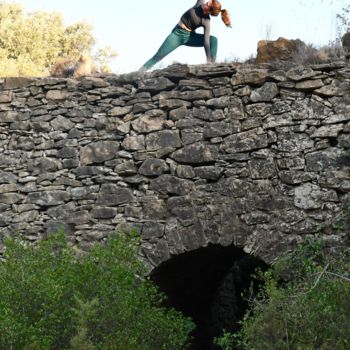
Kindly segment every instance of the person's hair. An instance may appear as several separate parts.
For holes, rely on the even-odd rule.
[[[230,16],[227,10],[226,9],[222,9],[222,6],[220,2],[216,0],[212,0],[211,4],[209,8],[210,15],[214,16],[218,16],[221,12],[221,18],[224,23],[227,27],[230,27],[231,25],[231,21]]]
[[[221,18],[224,23],[227,27],[231,27],[231,20],[229,12],[225,9],[224,9],[222,10],[221,11]]]

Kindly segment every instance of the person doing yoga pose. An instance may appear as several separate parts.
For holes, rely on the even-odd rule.
[[[140,69],[140,71],[145,71],[149,69],[178,47],[182,45],[194,47],[204,47],[206,55],[207,62],[215,62],[216,58],[218,41],[215,36],[210,35],[210,16],[218,16],[221,12],[221,17],[224,23],[227,27],[231,27],[231,21],[227,10],[222,9],[221,3],[216,0],[198,0],[195,5],[184,13],[178,23],[167,37],[154,56],[147,61]],[[195,30],[200,27],[204,27],[204,33],[202,34],[196,33]]]

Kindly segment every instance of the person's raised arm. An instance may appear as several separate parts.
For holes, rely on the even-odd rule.
[[[213,62],[215,58],[211,57],[210,42],[210,20],[206,20],[203,24],[204,30],[204,47],[206,55],[207,61],[208,62]]]

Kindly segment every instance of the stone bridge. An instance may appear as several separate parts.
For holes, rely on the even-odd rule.
[[[305,235],[321,231],[331,240],[338,240],[345,234],[340,227],[336,234],[327,231],[350,205],[350,66],[342,61],[308,67],[267,65],[222,64],[198,66],[174,65],[166,69],[141,76],[134,74],[86,77],[79,80],[48,78],[9,78],[0,80],[0,237],[20,232],[30,240],[36,240],[47,233],[57,230],[63,225],[72,242],[84,247],[97,240],[104,240],[111,232],[135,228],[141,232],[143,252],[152,266],[156,267],[175,256],[209,246],[234,247],[269,264],[283,252],[289,249]]]
[[[256,267],[265,268],[283,253],[289,250],[306,235],[320,233],[331,244],[338,244],[347,233],[344,215],[350,205],[350,66],[342,61],[308,67],[267,65],[220,64],[206,66],[190,66],[176,65],[142,76],[135,74],[86,77],[79,80],[48,78],[9,78],[0,80],[0,238],[19,232],[32,242],[63,227],[71,242],[85,249],[94,241],[104,241],[111,232],[137,229],[142,235],[142,249],[152,272],[152,277],[167,295],[169,304],[193,318],[197,325],[192,349],[209,349],[213,337],[219,335],[223,329],[232,330],[242,316],[246,304],[240,293],[251,284],[250,276]]]

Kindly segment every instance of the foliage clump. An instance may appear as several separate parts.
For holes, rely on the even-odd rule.
[[[34,246],[27,244],[20,238],[6,240],[5,260],[0,263],[0,350],[50,350],[55,349],[88,350],[126,350],[183,349],[193,328],[193,323],[175,310],[162,308],[163,297],[155,286],[144,277],[146,269],[139,257],[139,237],[121,234],[112,236],[105,245],[96,244],[83,256],[78,257],[72,247],[68,245],[64,233],[51,235]]]
[[[251,307],[241,323],[242,328],[239,333],[233,335],[235,341],[226,334],[217,340],[222,349],[267,350],[345,350],[350,348],[350,244],[334,249],[327,249],[323,240],[316,238],[311,238],[305,240],[291,255],[282,259],[271,269],[264,273],[258,273],[264,285],[260,292],[251,302]]]

